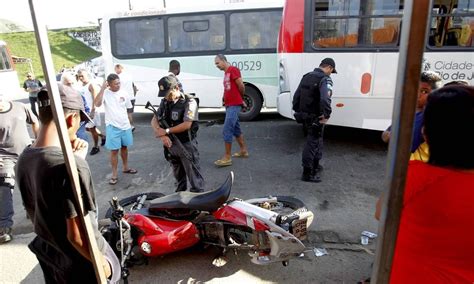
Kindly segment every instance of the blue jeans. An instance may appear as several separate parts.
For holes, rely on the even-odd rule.
[[[223,134],[224,142],[227,143],[232,143],[233,137],[238,137],[242,134],[240,126],[238,114],[240,113],[241,107],[242,106],[228,106],[230,107],[226,107],[226,114],[224,123]]]
[[[13,191],[15,183],[15,176],[14,167],[16,163],[16,158],[4,157],[0,157],[0,221],[0,228],[11,228],[13,225],[13,217],[14,213],[13,204]]]
[[[30,95],[29,100],[32,112],[38,117],[38,115],[36,105],[37,101],[37,97],[31,97]]]
[[[84,123],[82,122],[81,121],[81,125],[79,129],[77,130],[76,135],[77,137],[86,141],[89,142],[89,137],[86,131],[86,127]]]

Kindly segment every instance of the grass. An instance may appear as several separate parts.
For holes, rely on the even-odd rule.
[[[80,63],[102,55],[81,42],[70,37],[67,33],[78,29],[65,29],[67,30],[48,31],[48,36],[55,72],[56,74],[63,66],[72,67]],[[44,75],[34,32],[19,32],[15,33],[0,34],[0,40],[5,41],[8,45],[12,55],[32,59],[32,64],[33,72],[38,79],[44,81]],[[24,63],[15,65],[21,84],[25,79],[26,72],[30,71],[30,67],[28,63]]]

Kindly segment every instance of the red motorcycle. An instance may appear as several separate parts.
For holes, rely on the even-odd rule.
[[[101,221],[101,232],[120,258],[122,267],[122,278],[126,279],[129,273],[127,268],[131,265],[147,263],[147,258],[159,256],[185,249],[200,243],[221,248],[223,256],[228,250],[247,250],[253,264],[267,264],[280,261],[286,267],[290,259],[304,256],[304,252],[309,251],[302,242],[307,236],[307,229],[313,221],[313,215],[300,200],[292,197],[279,196],[258,198],[244,201],[236,198],[229,198],[234,177],[232,171],[225,182],[217,189],[203,193],[179,192],[166,196],[157,192],[144,193],[128,197],[120,201],[115,197],[110,201],[111,206],[106,214],[107,222]]]

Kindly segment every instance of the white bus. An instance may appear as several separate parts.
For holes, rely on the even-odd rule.
[[[5,98],[9,100],[18,98],[17,95],[22,94],[19,83],[17,73],[15,70],[12,58],[7,45],[6,42],[0,40],[0,94],[4,96]]]
[[[246,89],[245,99],[247,106],[241,113],[241,120],[253,120],[260,112],[262,107],[276,108],[276,97],[278,93],[278,79],[276,49],[279,25],[282,13],[282,4],[260,4],[234,3],[212,8],[184,9],[153,12],[126,12],[109,15],[102,20],[102,49],[106,74],[113,72],[114,64],[121,63],[132,77],[139,90],[136,99],[136,105],[144,105],[148,101],[158,105],[160,100],[157,96],[158,90],[157,81],[168,73],[169,61],[178,60],[181,66],[181,72],[178,77],[182,83],[185,93],[194,93],[199,99],[201,107],[222,108],[223,82],[223,72],[215,68],[214,59],[216,54],[224,54],[230,63],[240,69]]]
[[[333,113],[328,123],[336,125],[367,129],[384,130],[391,123],[398,59],[398,50],[402,20],[404,0],[287,0],[284,8],[279,37],[278,49],[280,93],[277,100],[279,114],[293,119],[292,102],[293,95],[303,75],[317,67],[324,57],[333,57],[336,63],[338,74],[332,74],[334,89],[332,101]],[[454,80],[464,80],[474,85],[474,0],[433,0],[429,34],[424,55],[425,68],[438,72],[445,83]]]

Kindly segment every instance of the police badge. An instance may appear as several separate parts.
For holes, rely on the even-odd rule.
[[[174,111],[171,113],[171,119],[175,121],[178,120],[179,116],[179,113]]]

